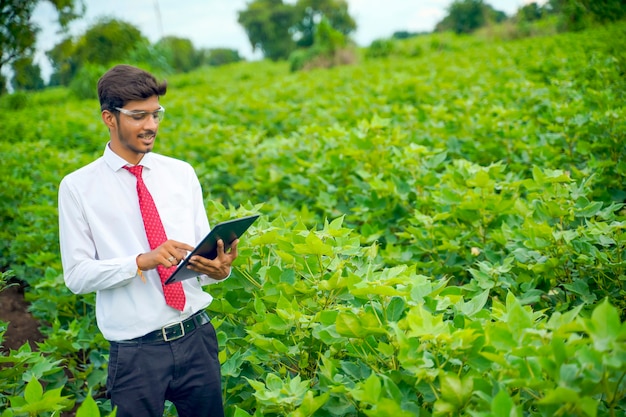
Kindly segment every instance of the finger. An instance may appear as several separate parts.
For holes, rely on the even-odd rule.
[[[185,250],[177,250],[175,256],[175,257],[180,261],[187,257],[189,251]]]
[[[162,245],[165,245],[172,250],[187,251],[192,251],[194,248],[188,244],[181,242],[173,240],[168,240]]]
[[[208,268],[212,267],[215,268],[215,265],[217,261],[206,258],[199,256],[193,256],[189,261],[190,264],[196,267]]]
[[[239,239],[237,239],[231,243],[230,254],[232,260],[236,259],[238,255],[238,251],[237,247],[239,242]]]
[[[224,245],[224,241],[222,239],[218,239],[217,244],[217,256],[220,257],[225,253]]]
[[[166,259],[166,264],[163,265],[169,267],[179,264],[178,263],[179,261],[177,257],[173,255],[170,254]]]

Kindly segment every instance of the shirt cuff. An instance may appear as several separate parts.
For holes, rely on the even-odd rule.
[[[232,273],[232,265],[230,268],[229,274],[223,279],[216,279],[212,278],[205,274],[198,276],[198,280],[201,285],[209,285],[219,283],[224,281],[230,277]]]

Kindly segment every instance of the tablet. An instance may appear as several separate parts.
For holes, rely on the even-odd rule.
[[[210,259],[217,258],[217,240],[222,239],[224,243],[224,249],[228,250],[232,242],[241,236],[260,215],[257,214],[218,223],[209,233],[187,256],[178,266],[171,276],[166,280],[165,284],[168,284],[199,276],[201,274],[188,268],[189,260],[192,256],[197,255]]]

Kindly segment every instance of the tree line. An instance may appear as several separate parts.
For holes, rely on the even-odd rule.
[[[84,4],[79,0],[46,0],[56,8],[58,24],[65,35],[52,49],[45,52],[53,71],[47,86],[42,78],[40,66],[34,62],[36,39],[40,30],[32,19],[35,6],[45,0],[0,0],[0,94],[6,92],[5,69],[10,68],[12,75],[10,82],[13,90],[36,90],[51,86],[73,86],[79,91],[88,86],[93,75],[112,62],[123,61],[137,63],[164,74],[190,71],[203,65],[221,65],[242,60],[238,51],[226,48],[196,49],[190,40],[172,36],[165,37],[153,44],[132,24],[114,18],[102,18],[76,38],[68,35],[69,23],[84,16]],[[290,60],[292,71],[314,66],[329,66],[352,62],[355,58],[355,46],[350,37],[358,28],[345,0],[298,0],[294,3],[286,3],[282,0],[252,0],[238,14],[238,22],[245,30],[253,50],[261,52],[264,58],[274,60]],[[508,16],[481,0],[454,0],[447,9],[447,15],[434,27],[436,32],[451,31],[460,34],[469,34],[482,27],[512,19],[518,22],[533,22],[550,16],[557,17],[558,29],[564,31],[580,30],[591,25],[622,19],[626,16],[626,2],[622,0],[548,0],[545,4],[531,3],[519,8],[515,16]],[[397,31],[392,38],[403,38],[419,35],[405,31]]]

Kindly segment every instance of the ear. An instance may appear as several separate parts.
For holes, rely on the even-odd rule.
[[[108,110],[104,110],[101,114],[102,119],[106,126],[110,129],[114,129],[117,125],[117,119],[113,113]]]

